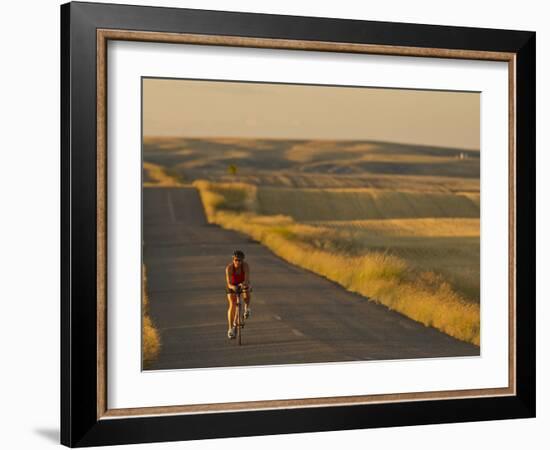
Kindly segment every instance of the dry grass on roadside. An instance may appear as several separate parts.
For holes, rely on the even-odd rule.
[[[177,187],[183,185],[180,174],[169,170],[160,165],[149,162],[143,162],[143,187]]]
[[[420,272],[433,272],[439,275],[470,303],[480,303],[480,247],[479,243],[480,231],[480,218],[413,218],[408,219],[337,221],[316,221],[307,223],[323,231],[322,236],[311,239],[307,235],[303,237],[314,246],[324,248],[336,252],[354,255],[368,251],[391,252],[392,255],[403,258],[412,267]]]
[[[149,300],[147,290],[147,281],[145,265],[142,265],[142,276],[143,280],[142,287],[142,339],[143,359],[144,363],[149,362],[155,359],[160,349],[160,337],[158,332],[149,316]]]

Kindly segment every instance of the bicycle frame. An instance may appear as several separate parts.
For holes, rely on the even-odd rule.
[[[233,322],[237,334],[236,338],[239,345],[242,345],[242,328],[244,328],[244,316],[243,299],[242,294],[246,291],[251,291],[251,288],[244,289],[240,288],[234,293],[237,297],[235,316]]]
[[[242,299],[242,292],[236,293],[237,297],[237,301],[235,315],[234,323],[237,335],[236,337],[238,345],[242,345],[242,329],[244,326],[244,317],[242,305],[243,300]]]

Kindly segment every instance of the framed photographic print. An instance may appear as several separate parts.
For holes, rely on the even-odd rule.
[[[61,368],[61,443],[72,447],[535,417],[535,32],[73,2],[61,6],[61,174],[62,227]]]

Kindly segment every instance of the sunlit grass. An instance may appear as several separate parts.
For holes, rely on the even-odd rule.
[[[160,165],[149,162],[143,162],[143,169],[144,176],[143,187],[175,187],[183,185],[181,175],[174,171],[166,168]]]
[[[149,315],[149,301],[147,289],[147,283],[146,270],[144,265],[142,265],[142,275],[143,279],[142,286],[142,341],[143,357],[144,363],[154,360],[157,356],[160,349],[160,336]]]
[[[312,245],[347,254],[360,254],[366,251],[376,251],[389,252],[404,259],[418,271],[436,272],[469,302],[479,303],[480,281],[480,224],[479,219],[447,218],[336,221],[323,221],[307,222],[323,231],[322,235],[313,239],[304,236]]]

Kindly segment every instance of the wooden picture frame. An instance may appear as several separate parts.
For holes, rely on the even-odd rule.
[[[61,6],[61,429],[61,443],[72,447],[289,433],[531,417],[535,416],[535,32],[258,14],[71,2]],[[107,309],[106,305],[107,243],[106,215],[107,145],[107,42],[111,40],[192,44],[293,50],[486,60],[507,62],[509,71],[509,149],[509,193],[509,383],[507,388],[284,400],[200,405],[179,405],[118,410],[109,408],[107,401]]]

